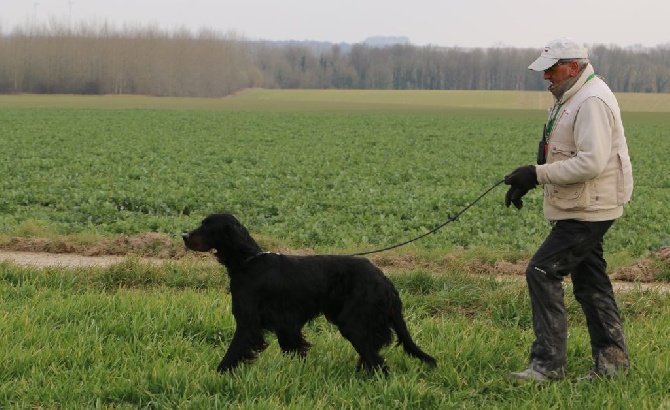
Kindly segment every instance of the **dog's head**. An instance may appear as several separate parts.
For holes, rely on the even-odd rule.
[[[244,260],[261,252],[260,248],[253,239],[245,227],[231,214],[211,214],[202,221],[200,226],[191,231],[182,235],[183,240],[186,247],[191,250],[199,252],[207,252],[213,249],[217,251],[216,255],[221,263],[239,260]]]

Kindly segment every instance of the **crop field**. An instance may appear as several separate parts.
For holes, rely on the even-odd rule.
[[[221,100],[136,97],[0,96],[0,248],[11,249],[17,238],[38,241],[44,238],[89,242],[156,231],[179,243],[181,233],[195,227],[208,212],[233,212],[269,250],[346,253],[366,251],[402,242],[438,226],[463,209],[515,167],[533,163],[549,93],[482,92],[252,91]],[[442,263],[451,255],[490,262],[524,260],[536,249],[550,228],[542,216],[541,190],[530,192],[521,211],[503,206],[505,188],[500,185],[444,229],[391,253],[417,262],[388,273],[401,293],[410,330],[421,347],[438,358],[438,369],[428,370],[393,346],[384,351],[392,373],[387,377],[354,373],[355,352],[325,319],[310,323],[305,334],[315,345],[305,361],[282,356],[274,339],[254,365],[243,366],[232,374],[218,375],[214,370],[234,330],[225,275],[216,264],[189,257],[154,267],[133,258],[108,268],[33,268],[0,262],[0,408],[379,408],[670,408],[670,353],[669,293],[638,288],[618,295],[634,368],[630,377],[591,383],[558,382],[539,386],[509,384],[504,375],[524,367],[533,332],[524,283],[470,275],[448,266],[436,273],[426,266]],[[634,170],[634,199],[606,237],[605,245],[610,269],[628,265],[670,244],[670,178],[666,178],[670,140],[670,96],[661,95],[621,95],[621,103]],[[569,375],[586,374],[591,364],[586,323],[566,284],[566,300],[570,316]]]
[[[211,111],[201,108],[208,100],[184,101],[180,110],[176,98],[165,109],[108,109],[108,97],[61,97],[70,108],[57,108],[58,97],[32,97],[35,108],[15,106],[29,97],[3,97],[0,113],[2,153],[0,188],[0,236],[21,235],[26,226],[57,235],[87,234],[114,235],[156,231],[177,237],[208,213],[225,210],[235,214],[255,233],[266,235],[293,248],[361,251],[406,240],[421,234],[447,220],[517,166],[533,162],[537,137],[544,118],[543,111],[522,109],[532,98],[508,95],[514,109],[481,109],[454,107],[459,98],[445,98],[453,106],[437,109],[431,94],[422,105],[419,92],[408,95],[406,101],[388,98],[382,106],[370,96],[368,105],[341,112],[343,97],[337,97],[332,111],[305,111],[301,102],[314,100],[313,91],[300,101],[292,92],[260,92],[239,95],[247,108],[255,94],[259,105],[255,110],[235,108],[231,103],[213,99]],[[625,117],[635,175],[635,196],[625,215],[608,235],[608,249],[624,258],[637,257],[669,243],[670,212],[665,205],[670,187],[670,179],[662,178],[670,141],[666,136],[669,122],[667,113],[626,113]],[[530,193],[523,211],[503,207],[504,187],[499,187],[447,228],[415,245],[422,248],[447,250],[481,248],[528,252],[535,248],[548,229],[541,214],[541,190]],[[266,105],[268,100],[287,111],[272,111]],[[126,100],[147,104],[140,96]],[[435,110],[423,111],[415,107],[432,106]],[[471,96],[464,105],[473,105]]]

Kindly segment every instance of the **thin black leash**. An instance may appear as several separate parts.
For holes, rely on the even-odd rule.
[[[476,199],[453,216],[449,216],[448,220],[431,230],[421,235],[401,243],[383,248],[371,251],[349,254],[349,256],[361,256],[378,253],[397,248],[416,241],[420,239],[436,232],[450,223],[456,221],[459,217],[473,206],[491,191],[504,182],[504,180],[500,180],[481,194]]]

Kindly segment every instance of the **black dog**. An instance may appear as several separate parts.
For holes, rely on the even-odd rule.
[[[218,371],[223,372],[234,368],[242,361],[252,362],[258,352],[265,349],[264,331],[275,332],[282,352],[305,356],[311,345],[304,339],[302,328],[309,321],[322,314],[339,329],[340,333],[351,343],[359,355],[357,369],[387,371],[379,350],[392,342],[392,329],[396,334],[405,351],[432,366],[436,366],[436,360],[421,350],[411,338],[402,315],[402,303],[394,286],[382,271],[365,258],[349,256],[329,255],[294,256],[263,252],[244,226],[231,214],[212,214],[203,220],[201,226],[182,236],[186,247],[194,251],[205,252],[215,249],[218,261],[226,267],[230,278],[230,290],[232,297],[232,311],[236,321],[236,329],[228,350],[218,366]]]

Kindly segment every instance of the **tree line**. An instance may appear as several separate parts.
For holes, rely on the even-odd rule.
[[[500,47],[471,49],[403,44],[385,46],[300,42],[249,41],[234,34],[203,29],[195,33],[188,30],[165,31],[155,27],[126,28],[120,30],[105,24],[97,26],[81,25],[75,29],[52,23],[44,26],[17,28],[0,38],[0,93],[73,94],[135,94],[161,96],[222,97],[248,88],[319,89],[531,90],[541,90],[547,87],[540,74],[528,72],[527,67],[538,55],[539,49]],[[589,45],[591,62],[615,92],[670,93],[670,43],[653,48]]]

